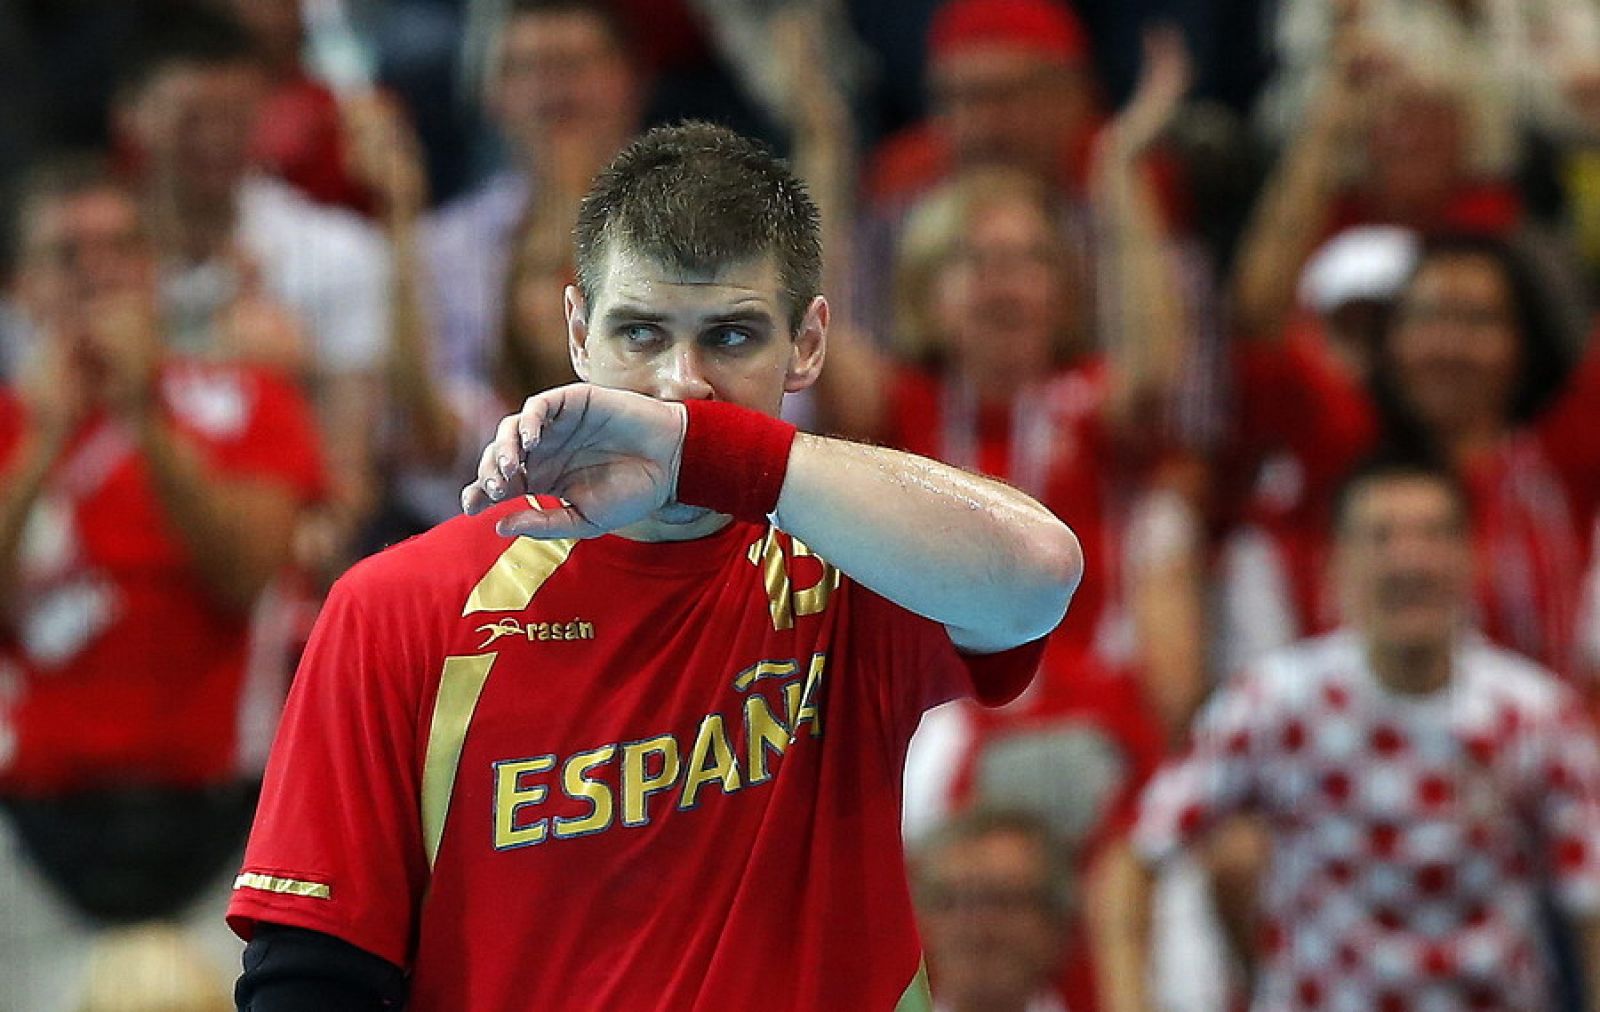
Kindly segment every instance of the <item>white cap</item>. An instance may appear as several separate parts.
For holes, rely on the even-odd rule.
[[[1362,226],[1345,230],[1324,243],[1312,256],[1301,274],[1298,287],[1299,301],[1320,314],[1328,314],[1349,302],[1357,300],[1385,301],[1395,297],[1415,266],[1419,243],[1417,234],[1411,230],[1394,226]]]

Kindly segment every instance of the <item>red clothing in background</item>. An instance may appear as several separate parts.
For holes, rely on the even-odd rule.
[[[0,794],[44,794],[133,782],[196,787],[234,777],[240,697],[250,630],[249,616],[218,604],[160,503],[133,436],[118,422],[100,414],[81,425],[28,519],[19,558],[17,626],[0,630],[0,669],[13,668],[18,691],[0,694],[0,737],[12,746],[0,751]],[[320,494],[322,478],[318,447],[308,408],[294,389],[273,374],[233,365],[182,363],[165,366],[159,381],[161,404],[177,431],[219,476],[281,485],[306,502]],[[0,468],[7,465],[20,446],[26,423],[21,403],[0,390]]]
[[[1513,183],[1490,180],[1461,186],[1443,205],[1432,220],[1401,220],[1394,215],[1382,213],[1358,193],[1347,193],[1336,201],[1325,239],[1349,228],[1365,225],[1398,225],[1423,231],[1460,231],[1473,234],[1509,235],[1521,225],[1525,212],[1523,200]]]
[[[887,137],[872,153],[863,174],[863,197],[868,208],[903,208],[934,187],[952,178],[958,169],[950,145],[932,125],[923,122]],[[1189,191],[1177,160],[1158,151],[1147,162],[1166,223],[1176,231],[1191,223],[1194,213]],[[1098,130],[1090,130],[1064,152],[1054,181],[1069,198],[1082,199],[1089,185],[1090,157]]]
[[[1478,624],[1492,639],[1570,677],[1576,673],[1579,655],[1577,622],[1585,574],[1592,558],[1592,528],[1600,506],[1600,425],[1594,424],[1593,406],[1600,402],[1600,354],[1592,354],[1578,368],[1557,400],[1532,422],[1509,435],[1493,452],[1468,463],[1462,476],[1470,496],[1478,570]],[[1332,498],[1345,473],[1377,447],[1380,434],[1376,408],[1362,383],[1336,362],[1319,333],[1303,330],[1279,344],[1245,344],[1238,349],[1239,437],[1234,451],[1253,468],[1254,486],[1248,486],[1242,516],[1270,538],[1290,579],[1301,636],[1329,630],[1340,621],[1328,578]],[[1247,473],[1236,461],[1234,474]]]
[[[303,75],[279,83],[262,104],[252,144],[252,159],[268,173],[284,180],[318,203],[343,207],[368,215],[374,210],[372,193],[352,176],[345,151],[341,114],[335,94],[320,82]]]

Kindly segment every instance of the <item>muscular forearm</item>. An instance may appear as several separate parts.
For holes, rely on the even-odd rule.
[[[855,580],[907,609],[944,624],[956,646],[975,653],[1002,651],[1043,637],[1058,624],[1083,572],[1080,548],[1071,530],[1036,501],[1008,486],[903,452],[802,433],[751,408],[713,401],[665,402],[638,394],[577,383],[533,396],[519,413],[505,418],[480,460],[478,481],[463,490],[463,509],[470,514],[527,491],[566,498],[564,505],[525,510],[499,518],[500,533],[545,538],[594,536],[631,527],[645,541],[661,537],[652,515],[674,501],[755,521],[772,512],[779,528],[795,536]]]
[[[778,526],[801,540],[858,582],[912,611],[946,624],[956,645],[978,653],[1003,650],[1042,637],[1058,624],[1082,574],[1082,553],[1071,530],[1041,505],[1013,488],[930,460],[884,448],[801,434],[795,439],[776,513]]]
[[[227,485],[208,473],[204,462],[196,451],[176,437],[169,424],[154,408],[140,412],[136,427],[158,501],[169,520],[169,529],[180,538],[203,579],[229,608],[241,612],[249,610],[264,587],[288,556],[288,538],[284,523],[266,520]],[[266,496],[288,498],[287,493],[263,492]],[[273,508],[270,513],[281,514],[285,509]]]
[[[13,596],[18,584],[18,561],[23,533],[29,516],[42,492],[49,470],[61,453],[66,437],[65,432],[42,432],[34,431],[25,436],[12,466],[0,473],[0,621],[8,620],[14,606]]]

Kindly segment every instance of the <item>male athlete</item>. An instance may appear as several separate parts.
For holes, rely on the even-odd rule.
[[[1072,531],[1014,489],[912,455],[798,433],[777,418],[782,395],[811,385],[823,362],[829,307],[821,295],[817,212],[800,183],[763,149],[721,128],[692,124],[644,134],[597,179],[577,222],[578,284],[565,292],[572,361],[583,382],[538,394],[502,423],[463,502],[469,514],[358,565],[334,589],[302,663],[283,723],[229,920],[249,940],[239,1005],[251,1010],[376,1009],[406,999],[411,1010],[928,1009],[899,836],[901,767],[907,741],[925,708],[963,693],[993,704],[1013,698],[1030,680],[1045,636],[1060,621],[1083,565]]]

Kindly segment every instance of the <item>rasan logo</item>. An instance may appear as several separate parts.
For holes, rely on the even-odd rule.
[[[505,618],[498,621],[480,626],[476,631],[487,636],[477,649],[483,650],[503,637],[512,636],[532,641],[558,641],[591,640],[596,639],[595,626],[590,622],[576,618],[563,622],[530,622],[525,625],[513,618]]]

